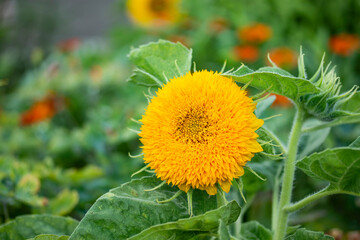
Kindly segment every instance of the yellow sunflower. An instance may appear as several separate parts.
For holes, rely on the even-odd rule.
[[[156,176],[167,182],[177,186],[183,191],[187,192],[190,188],[206,190],[208,194],[213,195],[217,193],[217,183],[227,193],[230,189],[232,180],[243,175],[246,162],[250,161],[254,154],[263,150],[256,140],[258,136],[255,131],[263,124],[263,120],[257,119],[253,112],[256,106],[252,99],[246,96],[246,91],[240,89],[232,79],[227,78],[213,72],[205,71],[200,71],[172,79],[158,91],[155,97],[151,100],[141,121],[142,125],[140,134],[144,156],[144,161],[149,164],[150,168],[155,170]]]
[[[147,27],[152,26],[160,26],[167,25],[177,20],[179,16],[179,0],[127,0],[127,6],[128,12],[132,20],[139,25]]]

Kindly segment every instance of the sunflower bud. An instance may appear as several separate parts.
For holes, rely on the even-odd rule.
[[[322,120],[327,121],[331,121],[338,117],[347,115],[346,111],[341,110],[341,106],[345,103],[354,95],[358,88],[358,86],[354,86],[353,88],[346,92],[340,95],[340,91],[342,86],[340,80],[335,71],[335,67],[330,67],[330,62],[324,70],[324,56],[317,71],[309,80],[316,86],[320,89],[320,93],[316,94],[312,94],[306,95],[301,98],[301,101],[309,114],[314,116]],[[303,63],[303,54],[300,54],[299,61],[301,63]]]

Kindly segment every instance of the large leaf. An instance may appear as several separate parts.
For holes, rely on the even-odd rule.
[[[243,223],[241,226],[241,232],[240,239],[243,240],[271,240],[272,238],[272,234],[270,230],[266,228],[258,222],[256,221],[251,221],[249,222]]]
[[[360,196],[360,177],[359,173],[360,169],[360,149],[358,146],[359,137],[353,144],[348,147],[344,147],[332,149],[329,149],[319,153],[315,153],[297,162],[297,166],[309,176],[330,182],[329,190],[338,190],[346,193]]]
[[[261,68],[256,71],[253,71],[245,66],[243,66],[235,71],[228,73],[222,74],[225,76],[230,77],[236,81],[246,84],[246,83],[250,82],[250,85],[261,90],[265,90],[269,92],[279,94],[287,97],[296,101],[299,97],[308,94],[315,94],[321,92],[316,86],[306,79],[300,78],[295,77],[283,70],[278,68],[272,67],[267,67]]]
[[[78,224],[78,221],[68,217],[64,217],[47,215],[27,215],[18,217],[14,220],[6,224],[0,226],[0,240],[22,240],[35,237],[40,234],[70,235]]]
[[[300,229],[299,229],[293,234],[285,238],[285,240],[333,240],[334,238],[330,236],[326,235],[322,232],[318,232],[307,230],[303,228],[302,228]]]
[[[173,237],[170,239],[185,239],[183,233],[188,235],[187,231],[192,232],[198,232],[198,234],[202,232],[217,230],[219,226],[219,218],[223,221],[225,225],[235,222],[238,217],[240,213],[240,208],[236,201],[233,201],[222,207],[205,213],[201,215],[189,218],[179,220],[175,222],[170,222],[158,225],[153,226],[128,239],[135,240],[160,239],[166,239],[165,237]]]
[[[129,81],[142,85],[149,86],[155,86],[160,87],[169,79],[184,75],[189,72],[191,67],[192,51],[188,49],[179,43],[173,43],[168,41],[160,40],[157,42],[153,42],[139,47],[131,51],[129,55],[130,59],[138,68],[130,78]]]
[[[141,179],[134,180],[110,191],[98,199],[85,216],[70,238],[71,240],[84,239],[88,240],[97,239],[125,239],[135,235],[152,226],[168,222],[176,221],[181,218],[185,218],[189,217],[188,213],[186,193],[182,195],[170,202],[161,204],[156,202],[156,200],[162,200],[170,198],[178,191],[178,187],[171,187],[167,185],[162,186],[160,189],[152,191],[144,191],[153,188],[162,182],[155,177],[145,177]],[[216,207],[216,201],[215,197],[209,197],[205,191],[194,191],[193,196],[193,206],[195,215],[201,214]]]
[[[52,234],[43,234],[39,235],[33,238],[27,240],[68,240],[69,238],[69,236],[60,236]]]

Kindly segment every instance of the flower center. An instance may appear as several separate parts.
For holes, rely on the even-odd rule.
[[[165,0],[152,0],[150,3],[150,8],[153,12],[158,13],[164,12],[167,8],[167,1]]]
[[[175,134],[177,140],[181,142],[188,143],[206,143],[207,139],[210,134],[208,130],[210,126],[209,120],[204,109],[190,109],[189,111],[182,115],[177,119]]]

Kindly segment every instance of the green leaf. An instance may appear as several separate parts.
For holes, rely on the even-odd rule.
[[[294,233],[302,226],[300,225],[297,225],[293,226],[288,226],[286,230],[286,235],[289,235]]]
[[[39,197],[37,194],[40,188],[40,181],[38,177],[34,175],[29,173],[21,177],[19,181],[16,186],[15,193],[15,198],[20,201],[30,205],[30,206],[34,206],[38,207],[43,206],[44,200],[43,202],[43,198]]]
[[[77,192],[73,190],[73,191],[67,190],[69,189],[65,189],[59,193],[55,198],[50,200],[43,210],[46,213],[54,215],[65,215],[71,212],[79,201],[79,196]]]
[[[230,236],[229,231],[226,225],[222,219],[220,219],[219,222],[219,226],[218,230],[219,240],[230,240]]]
[[[201,215],[189,218],[179,220],[175,222],[170,222],[158,225],[153,226],[132,237],[128,238],[130,240],[135,240],[158,239],[164,236],[172,236],[176,231],[177,233],[175,239],[185,239],[183,238],[179,238],[180,231],[189,231],[201,233],[201,232],[210,231],[218,229],[219,225],[219,219],[222,220],[225,226],[236,221],[240,213],[240,208],[236,201],[232,201],[226,205],[217,209],[209,211]]]
[[[333,240],[334,238],[330,236],[326,235],[322,232],[318,232],[307,230],[303,228],[302,228],[300,229],[299,229],[293,234],[285,238],[285,240]]]
[[[297,166],[308,175],[311,177],[323,180],[330,182],[330,186],[327,190],[338,190],[344,193],[360,196],[360,177],[359,173],[360,169],[360,148],[352,147],[358,145],[358,140],[356,140],[352,146],[325,150],[325,151],[319,153],[315,153],[297,162]]]
[[[262,68],[254,72],[246,71],[241,71],[241,68],[245,67],[244,65],[239,69],[233,72],[222,74],[227,77],[230,77],[236,81],[240,82],[245,84],[251,81],[250,85],[258,89],[285,96],[296,101],[301,96],[308,94],[315,94],[321,91],[313,84],[309,81],[305,79],[292,76],[284,70],[278,68],[270,67]]]
[[[162,182],[155,177],[145,177],[140,179],[134,180],[110,191],[98,199],[85,216],[70,238],[71,240],[84,239],[88,240],[97,239],[101,236],[102,239],[125,239],[135,235],[148,228],[154,225],[175,221],[179,219],[188,217],[187,201],[186,194],[181,195],[172,201],[162,204],[157,203],[156,200],[163,200],[168,199],[174,195],[178,190],[178,188],[165,185],[158,189],[153,191],[144,191],[153,188]],[[212,209],[216,208],[216,201],[215,197],[209,197],[205,191],[194,191],[193,200],[193,207],[195,215],[201,214]]]
[[[153,42],[132,50],[129,55],[129,59],[138,67],[130,78],[129,81],[140,85],[160,87],[170,79],[184,75],[190,71],[192,55],[192,50],[185,47],[179,43],[174,43],[160,39],[158,42]]]
[[[240,239],[243,240],[271,240],[272,238],[272,234],[270,230],[266,228],[258,222],[256,221],[251,221],[249,222],[243,223],[241,226],[241,235]]]
[[[69,238],[69,236],[60,236],[52,234],[43,234],[39,235],[33,238],[27,240],[68,240]]]
[[[303,134],[300,139],[299,144],[298,156],[300,158],[304,157],[318,148],[324,142],[330,131],[330,128],[323,128],[318,130],[306,133]],[[304,128],[309,128],[317,125],[322,122],[316,119],[311,119],[304,123]]]
[[[26,215],[18,217],[14,220],[11,221],[6,224],[0,226],[0,240],[21,240],[25,239],[32,238],[40,234],[70,235],[74,230],[79,222],[69,217],[65,217],[46,215]]]

